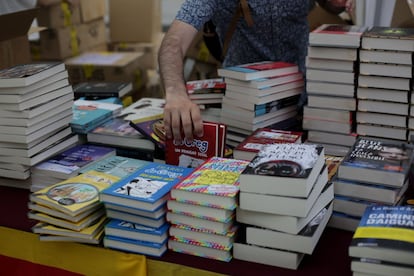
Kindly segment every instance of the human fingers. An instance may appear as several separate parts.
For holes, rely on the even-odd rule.
[[[193,126],[193,134],[198,137],[204,136],[203,135],[203,123],[200,110],[198,106],[199,105],[193,105],[193,106],[190,111],[191,113],[192,122]]]

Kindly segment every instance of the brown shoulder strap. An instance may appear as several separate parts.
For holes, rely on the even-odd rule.
[[[240,0],[240,2],[233,16],[228,29],[225,36],[223,44],[222,56],[222,60],[223,60],[227,52],[230,42],[232,36],[236,28],[238,19],[243,16],[245,19],[249,27],[253,26],[253,21],[248,4],[247,0]]]

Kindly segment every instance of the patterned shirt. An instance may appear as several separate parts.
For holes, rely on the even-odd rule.
[[[250,28],[244,18],[239,19],[236,29],[232,36],[228,51],[222,66],[229,66],[259,61],[268,60],[292,62],[299,65],[301,71],[305,73],[305,58],[307,54],[308,37],[309,29],[307,18],[310,9],[313,7],[314,1],[304,0],[248,0],[251,14],[254,22]],[[198,30],[202,29],[204,23],[211,19],[216,26],[217,33],[223,41],[226,32],[239,3],[239,0],[186,0],[181,7],[177,14],[176,19],[190,24]]]

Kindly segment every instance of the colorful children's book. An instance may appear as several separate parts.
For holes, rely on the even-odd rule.
[[[181,142],[177,142],[172,139],[166,139],[165,158],[166,163],[183,167],[195,168],[199,166],[208,159],[213,156],[224,157],[224,153],[226,129],[226,125],[213,122],[203,122],[204,134],[202,137],[195,137],[192,141],[188,141],[185,137]]]
[[[113,118],[113,114],[111,110],[105,109],[98,109],[94,107],[84,106],[79,106],[73,105],[73,117],[70,123],[72,129],[75,133],[86,134],[90,131],[98,126],[103,123]]]
[[[103,101],[99,100],[89,100],[79,99],[74,101],[74,105],[78,107],[82,107],[84,109],[91,109],[95,108],[96,109],[100,109],[111,110],[114,117],[118,115],[121,111],[123,108],[122,104],[117,104]]]
[[[44,205],[50,208],[57,209],[64,213],[74,216],[102,204],[99,199],[99,192],[112,185],[120,179],[118,177],[107,174],[93,171],[91,171],[68,179],[35,192],[30,195],[30,200],[35,203]]]
[[[143,121],[147,121],[151,119],[162,119],[164,111],[165,99],[157,98],[150,98],[146,97],[140,99],[123,109],[119,116],[121,118],[126,121],[131,121],[135,123],[141,122]]]
[[[169,225],[166,223],[158,228],[154,228],[116,219],[112,219],[105,225],[105,234],[111,236],[115,236],[134,240],[138,240],[157,243],[165,243],[168,237],[168,233]]]
[[[225,158],[217,157],[211,157],[192,172],[189,176],[172,188],[171,193],[171,197],[175,200],[192,204],[232,210],[236,208],[237,202],[237,197],[239,190],[239,182],[238,180],[241,173],[246,167],[248,165],[248,161]]]
[[[148,120],[142,121],[136,123],[132,121],[130,121],[130,126],[133,128],[145,137],[152,141],[157,147],[161,149],[165,149],[165,141],[166,139],[164,126],[163,119],[152,119]]]
[[[83,169],[97,162],[110,156],[114,156],[116,152],[114,148],[89,144],[83,144],[79,145],[76,145],[40,163],[32,168],[33,173],[43,174],[61,179],[67,179],[77,175]]]
[[[117,204],[150,211],[156,209],[165,203],[168,200],[170,189],[194,170],[190,168],[186,168],[165,164],[153,163],[149,163],[128,177],[123,179],[111,186],[101,192],[100,196],[100,200],[105,203]]]

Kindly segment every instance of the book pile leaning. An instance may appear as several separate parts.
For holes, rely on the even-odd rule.
[[[99,199],[99,192],[116,182],[120,178],[107,174],[94,171],[75,176],[35,192],[30,195],[29,209],[28,217],[39,222],[31,230],[39,235],[40,240],[49,241],[74,241],[88,243],[99,244],[102,239],[106,218],[104,206]]]
[[[105,229],[105,236],[103,242],[105,247],[136,253],[154,256],[161,256],[167,251],[168,224],[166,221],[166,204],[171,188],[181,180],[191,173],[192,169],[165,164],[143,161],[148,162],[136,171],[101,192],[100,198],[105,206],[107,216],[111,219]]]
[[[30,167],[63,150],[77,143],[79,137],[71,132],[70,123],[72,119],[73,91],[68,81],[68,73],[63,62],[45,62],[39,63],[23,64],[0,70],[0,169],[1,185],[30,188]]]
[[[234,245],[233,258],[292,269],[297,269],[306,254],[312,254],[330,218],[332,212],[333,186],[328,180],[328,170],[325,164],[324,151],[322,147],[311,144],[275,144],[264,146],[240,175],[240,204],[237,210],[237,221],[243,225],[244,234]]]
[[[238,202],[239,184],[238,179],[241,172],[249,162],[245,161],[227,158],[213,157],[206,161],[192,172],[189,176],[176,185],[171,191],[171,198],[167,204],[168,209],[167,220],[172,224],[169,231],[170,237],[168,243],[168,248],[173,251],[224,261],[229,261],[233,258],[231,250],[238,229],[235,223],[235,210]]]
[[[369,206],[364,213],[360,223],[357,228],[353,236],[349,249],[349,255],[351,258],[351,269],[355,275],[402,275],[406,276],[414,274],[414,210],[413,206],[391,206],[379,205],[377,206]]]
[[[398,205],[404,196],[409,186],[409,171],[412,163],[413,153],[412,147],[408,143],[400,141],[366,137],[359,137],[339,166],[337,175],[333,178],[335,196],[334,203],[334,212],[329,225],[336,228],[351,231],[355,231],[364,212],[366,207],[370,205],[387,205],[389,206]]]

